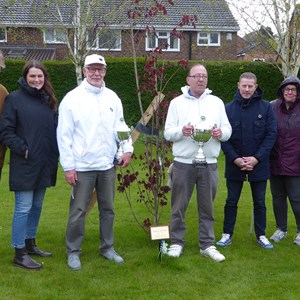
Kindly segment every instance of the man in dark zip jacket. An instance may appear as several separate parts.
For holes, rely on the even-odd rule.
[[[238,203],[241,193],[244,181],[249,181],[251,187],[254,210],[254,226],[257,240],[257,244],[266,249],[272,249],[273,245],[268,240],[265,235],[266,223],[266,215],[265,196],[267,181],[270,176],[269,157],[272,148],[276,138],[276,124],[275,117],[269,102],[262,99],[262,91],[257,84],[257,79],[255,74],[247,72],[241,75],[238,84],[238,89],[234,97],[233,101],[226,105],[226,112],[232,128],[232,134],[230,139],[226,142],[222,143],[222,149],[226,158],[225,173],[227,188],[227,197],[224,209],[224,217],[223,232],[221,240],[216,244],[220,246],[228,246],[231,242],[232,237],[236,220]]]

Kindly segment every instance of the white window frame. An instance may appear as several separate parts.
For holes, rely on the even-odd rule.
[[[259,62],[265,62],[265,58],[261,58],[257,57],[258,58],[253,58],[253,62],[256,62],[254,61]]]
[[[3,31],[4,35],[4,39],[0,39],[0,42],[7,42],[7,29],[4,27],[0,27],[0,30]]]
[[[101,37],[99,37],[99,34],[97,36],[94,42],[95,45],[93,46],[90,45],[89,39],[89,35],[88,33],[87,40],[87,49],[95,50],[108,51],[120,51],[122,50],[121,43],[122,45],[121,34],[121,30],[120,30],[108,29],[110,30],[106,30],[108,36],[111,33],[113,33],[113,38],[116,38],[115,43],[114,41],[115,48],[109,47],[101,47],[100,43],[101,41]],[[106,34],[103,30],[100,34],[101,36],[101,33],[104,34],[104,39]],[[108,43],[109,41],[110,40],[105,41]]]
[[[146,51],[152,51],[156,48],[159,47],[161,41],[165,41],[169,45],[167,49],[162,49],[162,51],[171,52],[179,52],[180,50],[180,39],[175,37],[171,37],[171,32],[167,31],[158,31],[154,33],[147,32],[145,43],[145,47]],[[176,47],[170,48],[171,43],[172,45],[172,40],[173,38],[176,45]]]
[[[66,44],[66,40],[67,38],[64,31],[59,29],[52,28],[48,28],[44,30],[43,35],[44,43],[51,44]],[[49,35],[53,36],[53,39],[49,39]],[[51,31],[53,32],[50,32]]]
[[[197,46],[220,46],[221,44],[220,32],[198,32],[197,35]],[[217,42],[213,42],[213,37],[214,39],[215,35],[217,35]],[[204,43],[201,43],[200,40],[205,40],[208,42]]]

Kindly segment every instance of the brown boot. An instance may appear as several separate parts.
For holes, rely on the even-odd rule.
[[[43,251],[38,248],[35,242],[35,239],[26,239],[25,242],[26,248],[29,255],[36,255],[42,257],[48,257],[52,256],[52,253]]]
[[[15,254],[13,264],[16,266],[24,268],[30,270],[40,270],[42,266],[42,265],[34,260],[29,256],[27,252],[26,247],[22,247],[24,248],[15,248]]]

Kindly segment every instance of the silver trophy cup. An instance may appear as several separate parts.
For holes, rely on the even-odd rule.
[[[115,158],[115,164],[120,165],[122,164],[121,158],[124,152],[123,145],[124,147],[125,142],[129,140],[131,136],[131,131],[129,127],[124,123],[122,124],[116,128],[116,131],[118,139],[118,145],[119,145]]]
[[[206,158],[204,154],[203,147],[206,142],[211,138],[212,129],[197,128],[197,126],[195,126],[193,132],[191,136],[191,138],[197,142],[199,147],[198,151],[193,161],[194,166],[197,168],[206,168],[207,166]]]

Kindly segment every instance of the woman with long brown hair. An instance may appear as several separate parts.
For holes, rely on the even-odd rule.
[[[1,128],[1,133],[4,144],[10,149],[10,164],[9,187],[15,194],[15,205],[12,228],[12,245],[15,249],[14,265],[28,269],[41,269],[41,264],[31,258],[30,255],[35,255],[43,257],[51,256],[51,253],[40,250],[36,245],[35,240],[46,188],[55,185],[58,163],[58,149],[56,139],[57,113],[56,109],[57,103],[53,88],[49,80],[47,71],[41,63],[33,60],[26,63],[23,69],[23,75],[18,81],[19,89],[11,93],[6,97]]]

